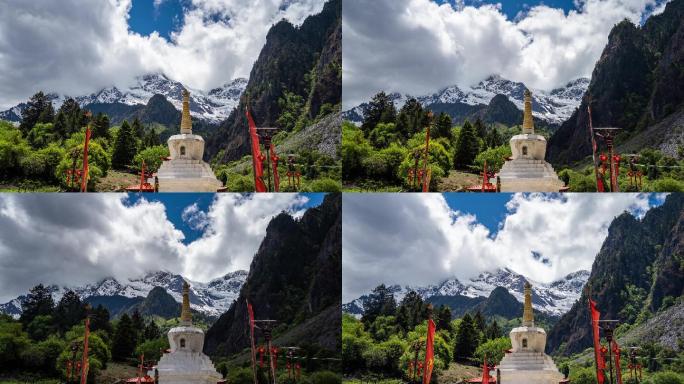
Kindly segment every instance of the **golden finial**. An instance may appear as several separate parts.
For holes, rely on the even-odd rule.
[[[192,325],[192,315],[190,310],[189,291],[190,285],[184,280],[183,289],[183,297],[181,317],[181,325]]]
[[[532,111],[532,94],[527,88],[524,93],[524,116],[522,134],[534,134],[534,125]]]
[[[522,325],[528,327],[534,327],[534,318],[532,304],[531,291],[531,287],[530,283],[526,281],[524,288],[524,306],[523,321]]]

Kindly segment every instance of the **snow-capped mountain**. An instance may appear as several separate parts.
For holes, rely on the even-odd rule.
[[[146,297],[154,287],[163,287],[177,302],[182,303],[182,287],[184,279],[181,275],[163,271],[146,274],[144,277],[119,281],[113,278],[107,278],[97,283],[78,287],[65,287],[51,286],[52,296],[55,303],[59,301],[66,291],[70,289],[75,292],[83,299],[95,296],[121,296],[129,298]],[[212,280],[207,283],[187,281],[191,284],[190,293],[191,308],[208,315],[217,316],[227,311],[234,300],[239,296],[239,292],[248,275],[247,271],[239,270]],[[0,312],[16,316],[21,314],[21,304],[26,296],[21,296],[9,302],[0,305]]]
[[[109,87],[88,95],[75,96],[74,98],[82,107],[92,104],[123,104],[131,106],[138,105],[146,105],[150,98],[156,94],[161,94],[179,110],[182,110],[182,91],[185,87],[191,92],[190,109],[194,117],[213,123],[217,123],[226,119],[234,108],[238,105],[240,97],[247,85],[247,79],[239,78],[207,92],[186,87],[181,83],[173,80],[162,74],[149,74],[136,78],[133,84],[125,88]],[[21,117],[21,112],[27,104],[23,103],[0,113],[0,119],[11,121],[19,121]],[[69,96],[50,93],[54,108],[58,109]]]
[[[488,105],[492,98],[498,94],[503,94],[522,111],[524,106],[524,91],[526,87],[523,83],[511,81],[498,76],[491,76],[476,85],[469,87],[450,86],[430,95],[419,96],[415,98],[425,107],[438,103],[445,104],[456,104],[460,103],[473,106],[482,105]],[[580,104],[583,96],[589,84],[590,80],[586,78],[580,78],[568,83],[564,86],[551,91],[531,90],[533,94],[533,115],[552,124],[560,124],[569,118],[574,111]],[[365,103],[343,112],[344,119],[354,122],[361,122]],[[392,92],[389,96],[393,101],[397,109],[401,108],[411,96]]]
[[[418,287],[393,285],[388,288],[394,295],[396,301],[400,302],[409,291],[416,291],[424,300],[434,296],[464,296],[472,298],[479,297],[487,297],[497,287],[505,287],[520,303],[524,302],[524,283],[529,280],[533,287],[533,304],[534,308],[549,315],[559,316],[569,311],[575,301],[579,299],[582,290],[591,272],[583,270],[572,273],[559,280],[549,283],[543,283],[535,282],[523,276],[508,269],[501,269],[493,273],[489,272],[481,273],[478,277],[462,282],[455,278],[446,280],[440,284]],[[368,298],[368,293],[356,299],[343,305],[343,312],[358,315],[363,313],[363,304]]]

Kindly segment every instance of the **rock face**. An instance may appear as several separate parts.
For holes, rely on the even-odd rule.
[[[249,81],[237,107],[230,115],[207,139],[207,152],[211,157],[223,150],[222,162],[236,160],[249,153],[249,138],[245,110],[248,104],[257,126],[277,127],[276,122],[282,111],[278,101],[288,92],[302,97],[310,119],[314,119],[318,115],[323,105],[335,106],[341,103],[341,0],[328,0],[319,14],[310,16],[297,28],[285,20],[278,22],[268,32],[266,42],[250,73]],[[307,79],[310,74],[314,74],[313,81]]]
[[[545,161],[546,145],[546,139],[542,136],[534,133],[534,124],[532,114],[532,97],[530,91],[526,89],[522,134],[513,136],[510,141],[512,153],[512,159],[504,163],[498,175],[501,182],[501,192],[558,192],[563,186],[551,165]]]
[[[668,195],[664,205],[651,209],[640,221],[627,212],[619,216],[610,225],[608,235],[595,259],[587,285],[591,287],[593,300],[595,300],[603,318],[617,320],[622,324],[635,324],[640,312],[655,315],[680,298],[684,292],[681,277],[671,281],[671,277],[682,276],[683,270],[680,251],[684,240],[684,196],[680,194]],[[558,322],[549,333],[548,346],[550,351],[568,354],[579,352],[592,345],[590,328],[585,325],[589,323],[588,306],[588,293],[585,291],[571,309]],[[680,329],[672,332],[684,332],[684,329]]]
[[[617,143],[618,149],[624,148],[634,152],[646,147],[659,147],[668,143],[675,137],[679,139],[684,128],[680,118],[663,127],[658,124],[670,116],[682,112],[684,97],[684,23],[680,23],[684,16],[684,0],[675,0],[667,4],[663,14],[650,17],[641,29],[626,20],[616,25],[609,35],[609,41],[594,69],[590,85],[580,106],[549,140],[549,160],[555,164],[570,164],[591,155],[591,145],[588,130],[588,95],[591,95],[592,119],[594,127],[618,127],[624,129]]]
[[[249,332],[246,321],[247,317],[246,300],[252,303],[256,319],[277,319],[281,338],[296,332],[298,337],[291,337],[288,342],[292,345],[314,344],[333,353],[339,353],[341,343],[339,330],[341,326],[341,225],[341,194],[329,194],[319,207],[311,208],[298,220],[285,213],[278,215],[269,223],[265,237],[251,264],[248,278],[240,291],[240,295],[227,312],[222,315],[207,332],[205,352],[213,356],[218,355],[226,356],[240,351],[249,346]]]
[[[168,141],[168,146],[170,154],[170,159],[163,162],[157,173],[160,192],[215,192],[223,185],[217,179],[209,165],[203,161],[204,149],[204,140],[201,136],[193,134],[189,103],[189,92],[185,89],[181,122],[180,134],[171,136]]]

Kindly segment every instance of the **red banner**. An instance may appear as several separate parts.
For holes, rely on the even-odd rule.
[[[246,112],[251,140],[253,166],[255,183],[255,192],[267,192],[266,186],[263,180],[263,166],[262,164],[264,157],[261,152],[258,134],[257,133],[256,125],[250,113],[247,107]]]
[[[246,301],[249,319],[250,336],[251,348],[251,354],[252,364],[254,383],[257,384],[256,358],[255,350],[254,333],[254,327],[255,325],[253,309],[251,305],[247,299]]]
[[[593,300],[589,299],[593,337],[597,374],[597,378],[598,384],[603,384],[605,380],[604,372],[605,368],[605,361],[601,352],[600,336],[599,331],[599,327],[600,313],[596,307],[596,304]]]
[[[428,324],[426,344],[426,348],[424,368],[423,377],[423,384],[430,384],[431,376],[434,365],[434,337],[436,326],[432,319],[428,319]]]
[[[482,384],[489,384],[489,369],[487,364],[486,355],[484,356],[483,375],[482,380]]]

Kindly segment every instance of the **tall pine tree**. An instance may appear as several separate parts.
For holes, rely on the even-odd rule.
[[[385,123],[394,122],[396,115],[396,110],[392,101],[384,92],[378,92],[372,99],[364,109],[363,114],[363,120],[361,128],[366,134],[371,131],[380,123]]]
[[[25,108],[21,113],[22,119],[19,127],[23,134],[27,135],[30,130],[38,123],[52,123],[54,116],[54,111],[51,102],[48,97],[41,91],[32,96],[28,102]]]
[[[137,341],[137,336],[131,319],[128,315],[124,313],[118,322],[112,343],[112,358],[116,361],[124,361],[132,355],[135,349]]]
[[[53,315],[54,303],[50,290],[41,284],[39,284],[31,289],[27,297],[22,303],[22,313],[20,319],[21,323],[25,326],[29,324],[36,316],[47,315]]]
[[[454,160],[454,165],[456,169],[466,169],[471,165],[472,165],[479,151],[479,142],[473,127],[467,119],[462,127],[458,138],[456,144]]]
[[[442,137],[451,140],[452,136],[452,120],[450,116],[443,112],[437,117],[437,122],[435,128],[431,133],[431,137],[438,138]]]
[[[102,138],[109,139],[109,135],[110,121],[108,116],[102,113],[98,113],[95,118],[93,123],[93,127],[92,138]]]
[[[378,316],[385,316],[394,315],[396,311],[396,302],[392,293],[384,284],[381,284],[372,291],[364,304],[364,314],[362,318],[362,322],[368,325],[375,321]]]
[[[112,158],[112,168],[122,169],[131,164],[131,163],[137,152],[137,141],[132,128],[125,119],[119,130],[114,147]]]
[[[451,311],[450,307],[441,304],[437,311],[437,318],[436,325],[438,330],[446,330],[451,331]]]
[[[55,309],[54,316],[55,324],[60,333],[64,333],[70,329],[75,325],[80,324],[83,319],[85,319],[86,313],[85,303],[83,303],[78,295],[74,291],[69,290],[62,296]]]
[[[473,319],[469,314],[465,314],[460,323],[456,332],[454,351],[454,360],[462,363],[469,362],[478,346],[479,333]]]

